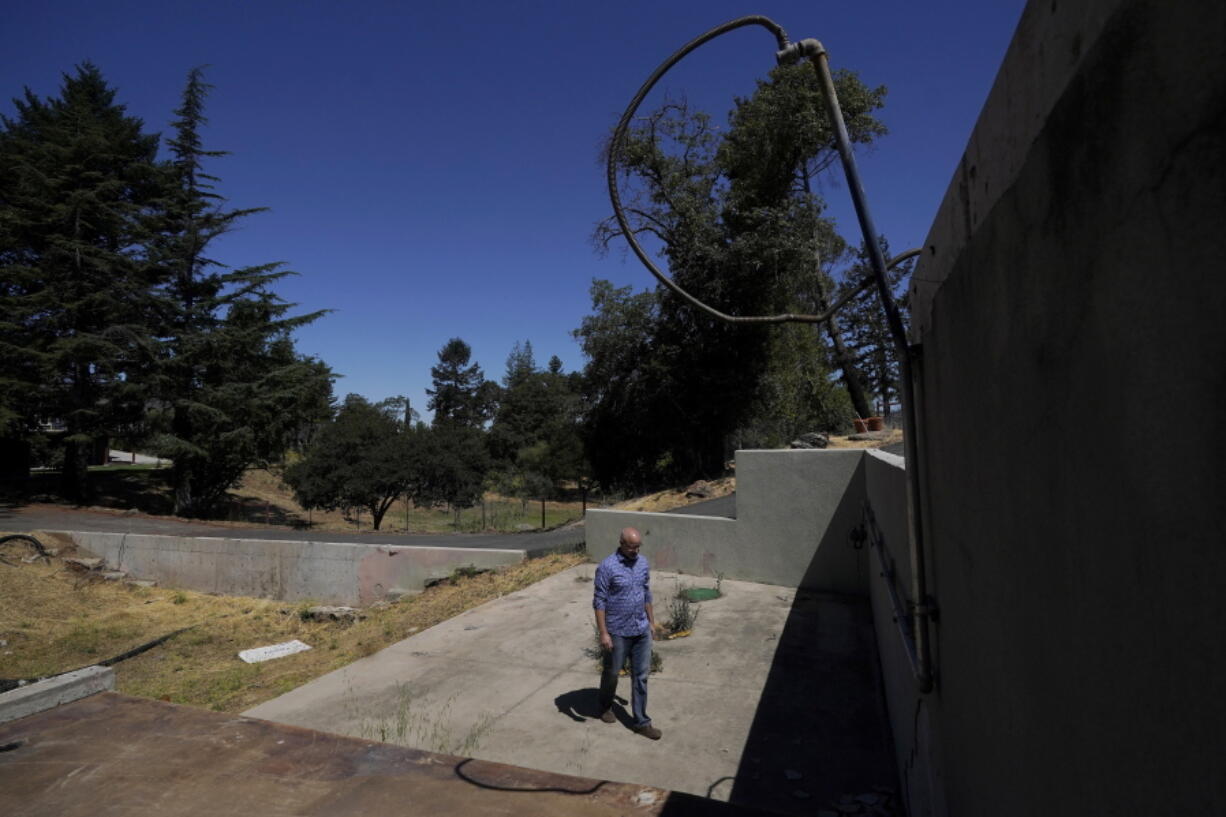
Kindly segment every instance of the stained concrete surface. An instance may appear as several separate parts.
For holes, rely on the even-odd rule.
[[[572,777],[382,744],[106,692],[0,726],[0,814],[28,817],[96,817],[100,815],[183,817],[234,815],[343,817],[391,814],[524,817],[613,817],[630,813],[653,817],[762,817],[763,813],[648,787]]]
[[[790,813],[808,814],[842,794],[896,786],[891,750],[880,695],[871,624],[865,600],[827,594],[801,594],[788,588],[733,581],[722,582],[723,598],[702,604],[692,637],[655,644],[664,666],[649,682],[649,713],[664,733],[662,741],[648,741],[628,729],[627,702],[616,707],[619,724],[599,721],[597,660],[586,652],[593,646],[590,578],[595,565],[580,565],[526,589],[465,613],[248,711],[247,716],[348,735],[389,738],[417,748],[457,751],[478,758],[554,772],[648,785]],[[711,585],[711,581],[652,571],[658,619],[667,619],[670,598],[682,584]],[[629,679],[622,679],[618,693],[629,696]]]

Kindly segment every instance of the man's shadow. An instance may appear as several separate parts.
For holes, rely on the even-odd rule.
[[[566,715],[576,722],[585,722],[588,718],[599,719],[602,713],[599,701],[599,690],[595,688],[585,688],[564,693],[556,697],[554,702],[560,712]],[[613,710],[619,721],[626,725],[631,724],[631,719],[624,707],[628,704],[628,700],[619,696],[615,696]]]

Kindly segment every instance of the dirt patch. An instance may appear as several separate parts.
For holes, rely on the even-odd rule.
[[[585,554],[556,554],[470,577],[459,571],[452,581],[390,605],[365,609],[363,619],[354,623],[309,620],[303,616],[310,602],[294,603],[253,598],[216,596],[183,590],[133,586],[70,570],[60,554],[49,563],[0,564],[0,678],[35,678],[88,666],[185,627],[191,628],[143,654],[114,665],[119,692],[237,713],[483,603],[515,591],[586,560]],[[265,663],[246,664],[236,656],[240,650],[283,642],[298,639],[312,646],[311,650]],[[50,536],[34,534],[55,548]]]

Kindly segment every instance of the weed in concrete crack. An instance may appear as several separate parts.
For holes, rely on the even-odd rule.
[[[359,722],[359,735],[364,738],[448,754],[469,755],[478,749],[482,739],[492,728],[495,718],[490,713],[482,713],[473,724],[462,736],[453,737],[451,711],[455,696],[451,697],[434,713],[414,709],[414,696],[408,684],[398,684],[396,690],[394,710],[390,715],[362,716],[355,712],[352,702],[345,707]]]
[[[674,596],[669,605],[670,618],[665,625],[666,632],[671,635],[689,631],[693,629],[698,613],[685,593],[685,587]]]

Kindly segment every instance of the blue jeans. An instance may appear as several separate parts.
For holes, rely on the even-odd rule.
[[[618,681],[618,675],[628,653],[631,659],[632,703],[633,727],[640,728],[649,725],[651,721],[647,714],[647,683],[651,661],[652,637],[649,631],[637,636],[625,636],[610,634],[613,644],[612,652],[605,652],[599,697],[599,703],[602,711],[610,708],[613,703]]]

